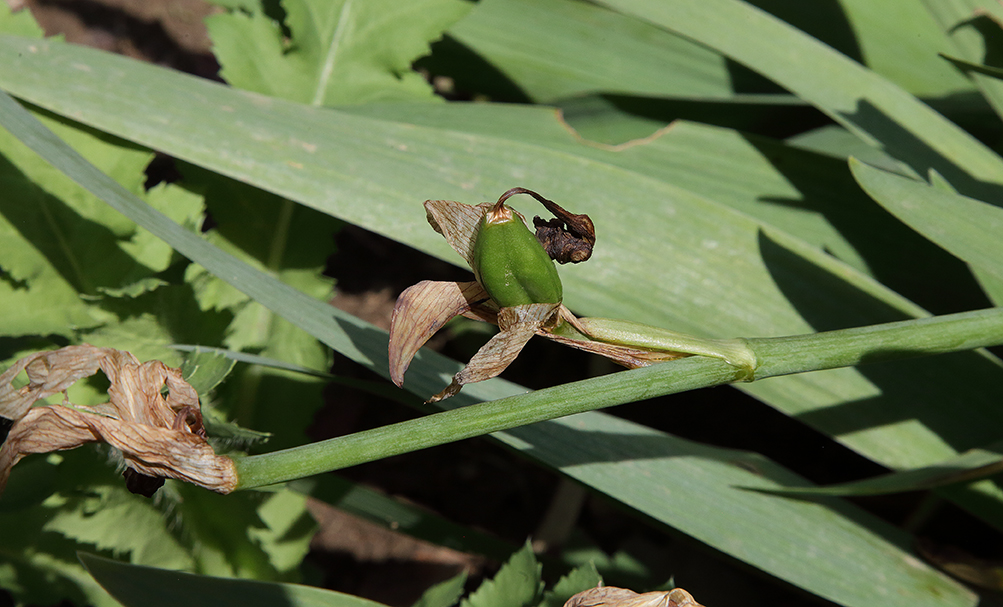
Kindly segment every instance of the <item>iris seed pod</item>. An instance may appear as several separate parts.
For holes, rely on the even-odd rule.
[[[496,303],[502,308],[537,303],[560,303],[563,295],[562,285],[555,265],[536,238],[517,214],[503,203],[504,195],[502,199],[486,213],[481,221],[474,245],[472,268],[477,279]]]

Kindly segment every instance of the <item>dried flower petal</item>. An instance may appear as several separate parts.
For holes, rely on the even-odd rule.
[[[21,359],[0,375],[0,416],[16,421],[25,415],[35,401],[64,391],[78,380],[94,374],[98,369],[102,358],[115,350],[84,345],[66,347],[55,351],[37,353]],[[29,381],[27,385],[15,391],[11,383],[24,370]]]
[[[467,383],[474,383],[495,377],[507,368],[537,331],[554,323],[558,317],[557,311],[560,304],[541,303],[502,308],[498,313],[499,333],[494,336],[471,358],[466,367],[456,374],[448,387],[428,401],[436,402],[454,395]]]
[[[492,207],[494,203],[482,203],[478,205],[469,205],[455,201],[437,200],[427,200],[424,204],[427,214],[427,220],[434,229],[443,236],[454,250],[461,255],[468,265],[472,265],[474,245],[481,220],[487,211]]]
[[[237,480],[231,459],[216,455],[205,439],[189,432],[126,422],[61,406],[33,407],[25,417],[14,424],[0,452],[0,491],[5,486],[11,467],[26,455],[70,449],[92,442],[105,442],[121,451],[128,467],[146,476],[174,478],[195,484],[222,493],[228,493],[234,489]]]
[[[528,194],[541,203],[549,211],[557,218],[546,221],[537,216],[532,220],[536,229],[536,237],[551,258],[561,264],[585,262],[590,258],[596,242],[596,238],[594,225],[588,215],[570,213],[559,205],[535,192],[524,188],[514,188],[503,194],[502,198],[516,194]]]
[[[391,323],[389,346],[390,376],[396,385],[402,386],[404,374],[416,352],[449,320],[460,314],[470,313],[476,304],[489,300],[486,292],[478,282],[444,282],[422,281],[401,293],[394,307]]]
[[[658,591],[639,594],[628,589],[606,586],[600,586],[574,595],[565,603],[564,607],[701,607],[686,590],[677,588],[670,591]]]
[[[142,364],[130,353],[107,348],[98,348],[84,344],[32,355],[19,361],[0,376],[0,414],[15,421],[0,451],[0,492],[6,483],[11,467],[28,454],[70,449],[92,442],[104,442],[120,450],[131,473],[154,478],[166,477],[187,481],[221,493],[228,493],[235,488],[237,479],[233,462],[228,458],[216,455],[204,437],[197,393],[182,377],[180,371],[155,360]],[[100,367],[111,382],[109,390],[110,402],[92,407],[50,406],[31,407],[34,401],[67,389],[75,381],[95,373]],[[26,373],[30,384],[14,391],[11,383],[23,369]],[[166,397],[161,391],[166,387]]]

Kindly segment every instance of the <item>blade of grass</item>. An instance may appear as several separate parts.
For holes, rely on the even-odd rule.
[[[168,346],[183,352],[204,353],[210,353],[233,362],[238,362],[294,372],[308,376],[326,380],[331,383],[360,390],[369,394],[375,395],[388,400],[409,406],[417,406],[423,401],[402,391],[382,382],[341,376],[268,357],[258,355],[219,348],[195,345],[179,344],[173,344]]]

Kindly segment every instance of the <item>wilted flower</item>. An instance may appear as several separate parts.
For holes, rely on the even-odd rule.
[[[658,591],[639,594],[626,588],[600,586],[574,595],[565,603],[564,607],[702,607],[687,591],[677,588],[670,591]]]
[[[429,200],[424,203],[428,221],[464,259],[474,272],[476,280],[471,282],[443,282],[423,281],[405,290],[398,298],[392,316],[389,350],[391,380],[400,387],[412,357],[430,337],[449,320],[459,315],[496,324],[501,330],[482,347],[444,390],[429,400],[434,402],[456,394],[464,384],[481,381],[497,376],[510,364],[534,334],[608,357],[630,368],[681,357],[688,354],[640,348],[591,339],[589,331],[562,303],[562,285],[552,260],[577,263],[588,259],[596,239],[591,220],[585,215],[574,215],[536,193],[522,188],[513,188],[502,195],[496,203],[469,205],[453,201]],[[522,193],[532,195],[558,217],[547,222],[535,217],[536,236],[531,232],[523,216],[504,204],[509,197]]]
[[[14,421],[0,452],[0,493],[4,487],[12,467],[25,455],[71,449],[87,443],[104,442],[121,451],[126,465],[126,483],[131,491],[149,496],[162,484],[164,477],[182,480],[222,493],[229,493],[237,485],[234,464],[229,458],[217,456],[206,440],[197,392],[182,378],[180,371],[157,361],[141,363],[129,352],[83,344],[31,355],[21,359],[0,376],[0,416]],[[95,374],[100,368],[110,381],[109,402],[90,407],[72,405],[64,392],[76,381]],[[65,394],[63,404],[32,406],[36,401],[61,392]],[[28,384],[18,389],[11,383],[23,371],[27,374]]]

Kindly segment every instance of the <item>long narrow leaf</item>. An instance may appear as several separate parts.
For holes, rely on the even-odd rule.
[[[898,472],[857,481],[821,487],[793,487],[776,491],[777,494],[847,496],[877,495],[930,489],[968,482],[996,475],[1003,471],[1003,443],[997,443],[981,449],[971,450],[957,457],[932,466]]]
[[[819,108],[845,127],[872,144],[880,144],[889,153],[923,175],[932,167],[945,176],[962,191],[971,195],[990,196],[996,191],[978,182],[1003,183],[1003,160],[987,147],[899,87],[801,31],[740,0],[712,0],[696,3],[668,3],[657,0],[602,0],[601,4],[638,17],[704,44],[765,76]]]
[[[380,603],[350,595],[308,586],[203,576],[157,568],[132,565],[93,555],[82,553],[78,556],[89,573],[118,601],[127,607],[176,607],[181,604],[196,607],[222,607],[226,606],[255,607],[272,607],[279,605],[290,607],[381,607]]]
[[[520,429],[500,439],[600,490],[606,490],[626,504],[808,590],[846,605],[870,605],[877,589],[892,586],[898,591],[885,602],[889,605],[971,605],[974,596],[940,574],[917,563],[904,549],[907,539],[900,532],[848,504],[835,501],[812,503],[763,495],[751,498],[734,486],[776,487],[802,484],[802,480],[762,457],[701,446],[601,414],[592,413]],[[193,234],[177,227],[124,191],[62,144],[6,95],[0,94],[0,123],[61,168],[169,242],[233,284],[279,308],[274,292],[282,292],[288,304],[281,310],[335,342],[362,364],[373,364],[363,353],[385,344],[385,336],[340,315],[291,289],[227,256]],[[348,326],[349,334],[325,328],[327,314]],[[485,395],[505,383],[475,385],[472,394]],[[830,529],[832,534],[824,546],[817,545],[817,529]],[[429,367],[435,356],[415,360],[416,367]],[[621,384],[637,374],[610,377]],[[628,390],[649,391],[642,383]],[[711,368],[728,366],[708,359]],[[936,599],[931,599],[931,588],[936,588]],[[663,369],[653,368],[640,371],[657,372]]]
[[[865,191],[886,209],[918,232],[970,264],[1003,280],[1003,223],[1003,208],[927,185],[922,182],[869,166],[859,161],[851,160],[851,168],[855,177]]]
[[[889,321],[924,314],[921,309],[793,235],[646,174],[577,152],[573,138],[555,122],[546,123],[533,111],[536,136],[511,140],[502,136],[518,116],[507,108],[480,115],[490,129],[473,133],[316,109],[245,93],[100,52],[51,43],[0,37],[0,60],[14,67],[0,74],[0,84],[48,108],[270,190],[454,262],[458,259],[427,226],[418,201],[427,198],[452,198],[471,202],[491,197],[519,182],[593,215],[602,232],[596,254],[585,267],[562,269],[567,305],[585,314],[627,318],[663,327],[718,336],[787,334]],[[846,369],[747,386],[751,393],[891,468],[926,466],[996,439],[992,429],[1003,425],[1003,415],[994,398],[1001,371],[994,359],[975,353],[860,371]],[[441,390],[444,374],[419,365],[409,373],[407,387],[427,396]],[[383,353],[374,348],[364,358],[381,373]],[[487,385],[469,394],[505,394]],[[565,143],[555,148],[548,142],[561,136]],[[953,377],[955,382],[933,381],[937,377]]]

